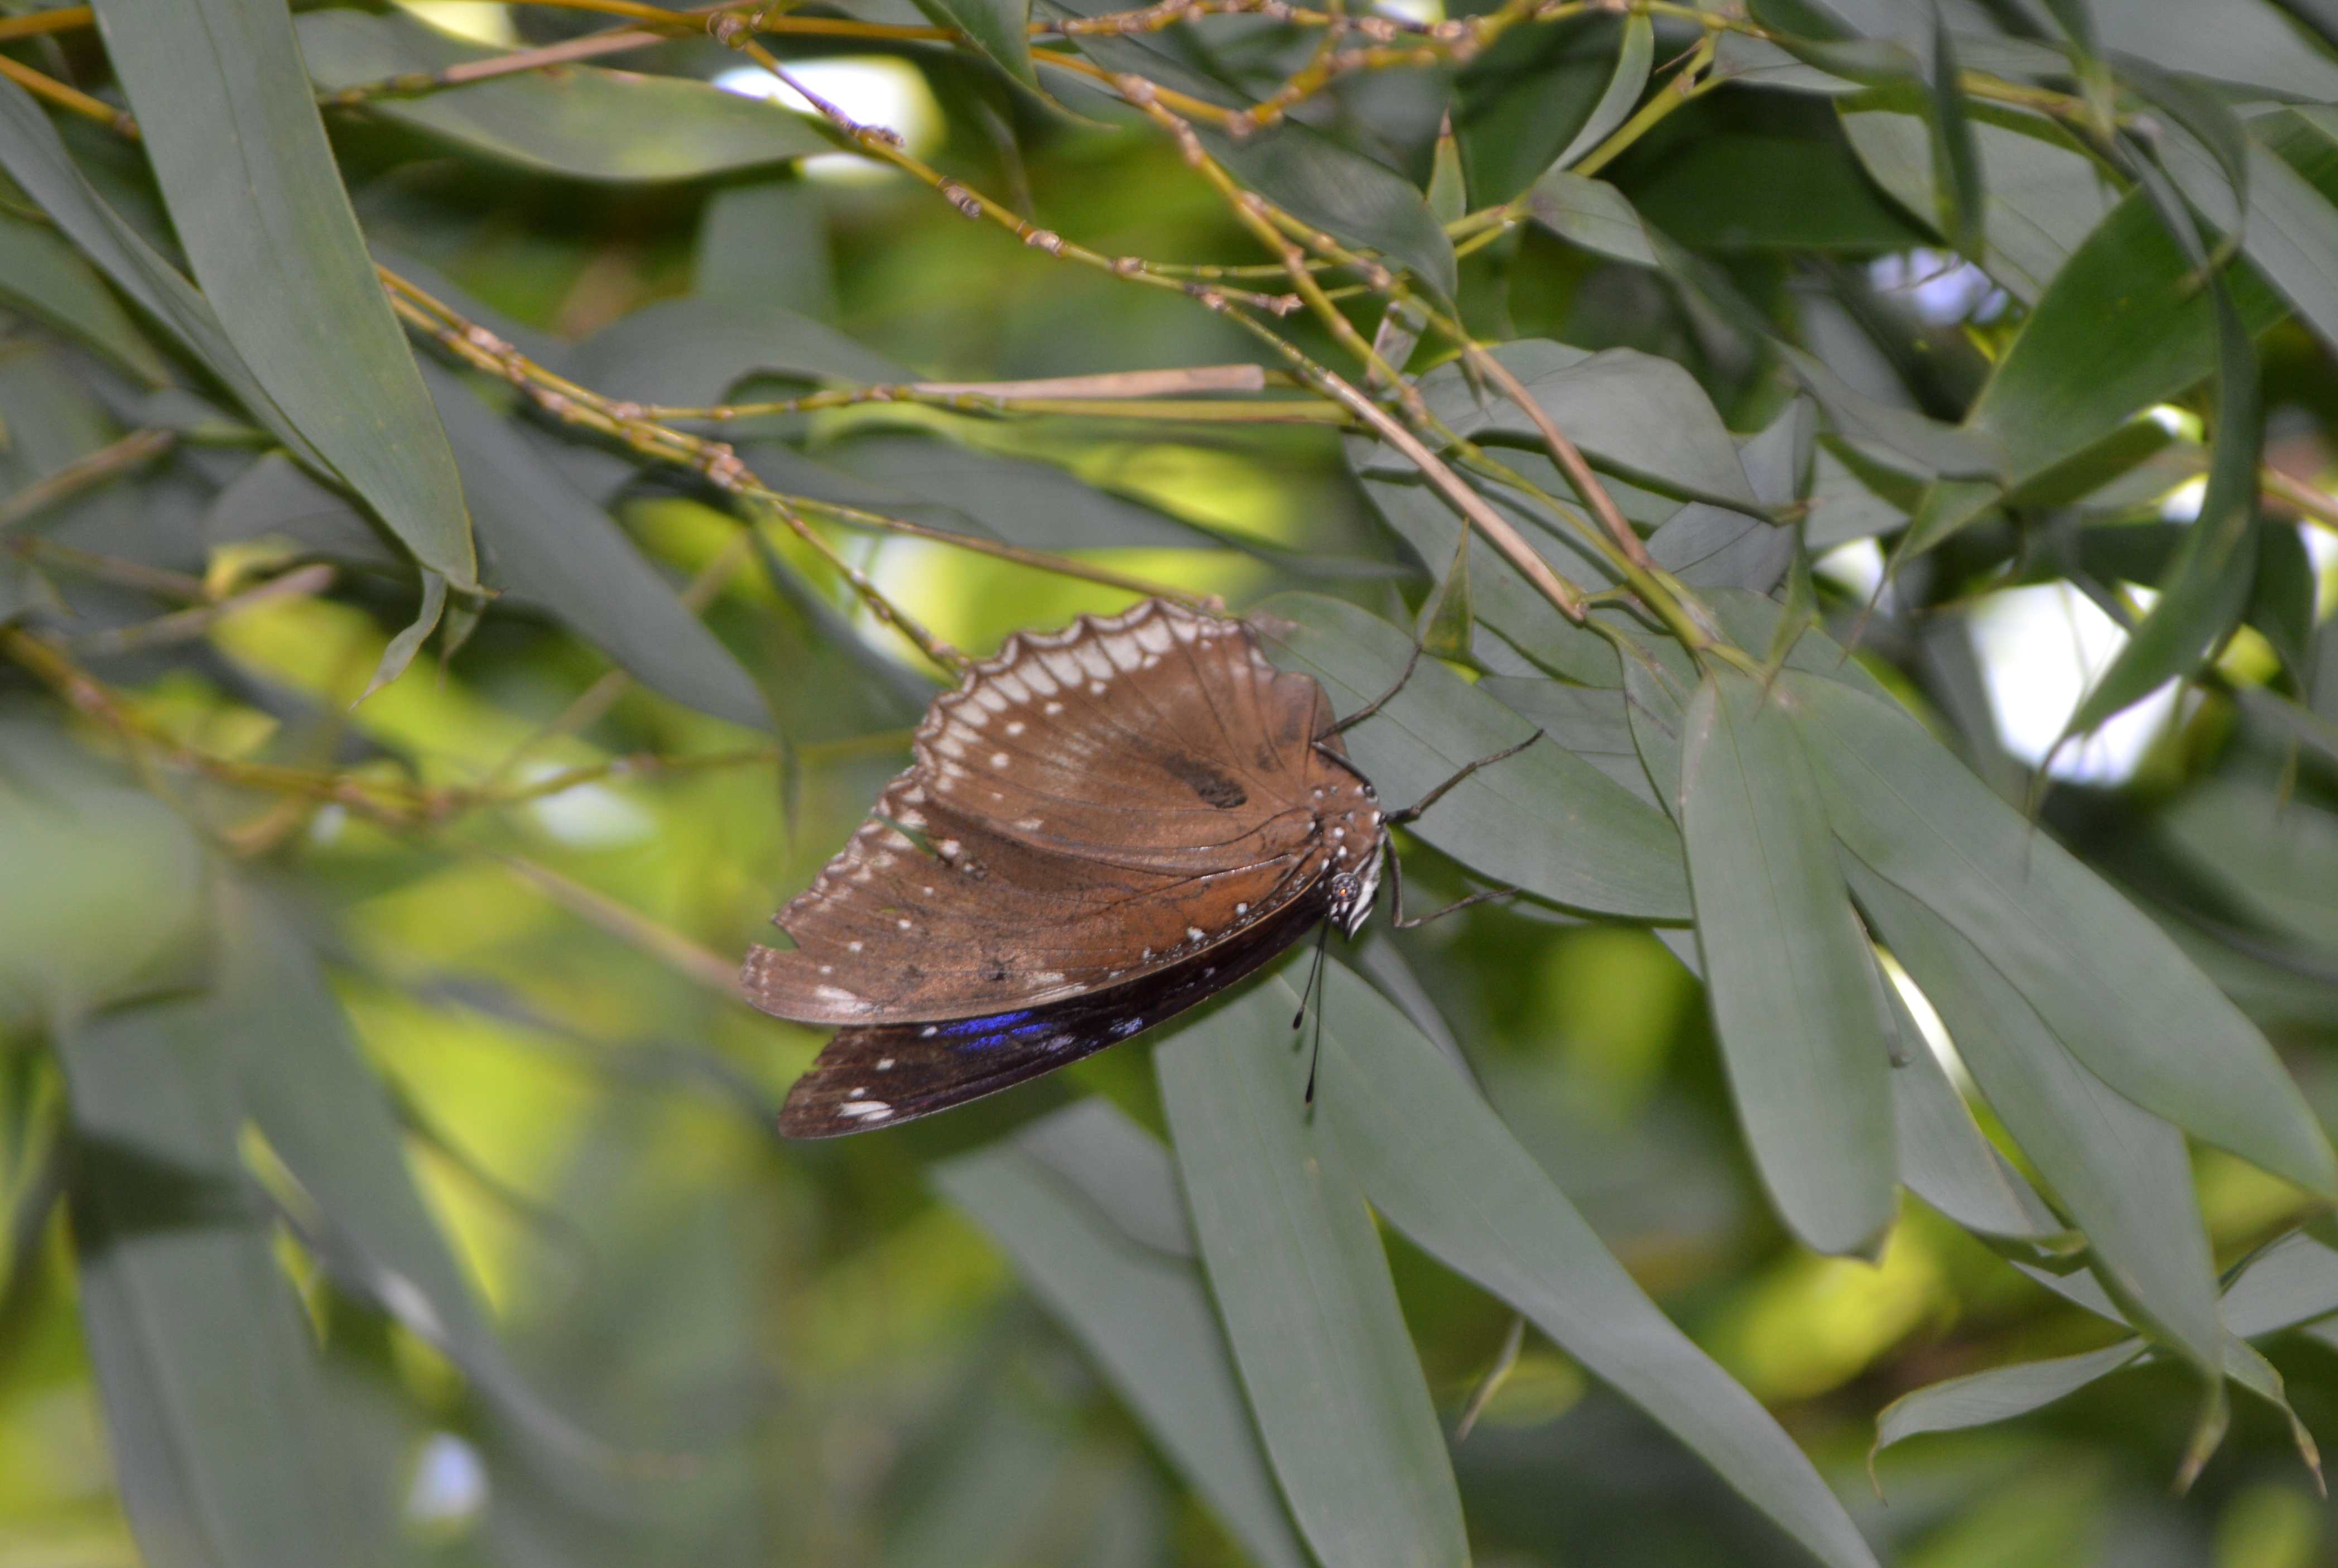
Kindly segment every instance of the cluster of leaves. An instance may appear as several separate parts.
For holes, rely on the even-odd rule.
[[[1679,1329],[1640,1283],[1665,1234],[1555,1146],[1593,1121],[1548,1112],[1547,1034],[1502,956],[1644,930],[1701,985],[1720,1074],[1675,1098],[1734,1118],[1633,1136],[1700,1193],[1760,1191],[1722,1226],[1786,1256],[1873,1259],[1929,1233],[2049,1323],[2044,1360],[1967,1352],[1864,1389],[1878,1444],[2005,1420],[2142,1363],[2150,1461],[2192,1481],[2224,1438],[2237,1383],[2319,1466],[2268,1337],[2338,1347],[2338,1168],[2322,1124],[2338,1014],[2338,645],[2300,528],[2338,529],[2324,479],[2338,318],[2338,46],[2272,5],[1499,3],[1430,22],[1259,0],[698,6],[543,0],[501,44],[455,37],[399,9],[108,0],[0,15],[0,1009],[8,1234],[0,1377],[93,1382],[120,1510],[152,1563],[794,1558],[1134,1560],[1450,1563],[1600,1528],[1590,1499],[1524,1521],[1504,1459],[1458,1458],[1439,1407],[1480,1327],[1513,1323],[1498,1364],[1586,1371],[1702,1463],[1624,1526],[1685,1562],[1772,1553],[1858,1565],[1928,1527],[1853,1514],[1728,1357]],[[1349,712],[1429,659],[1350,742],[1384,799],[1402,802],[1537,730],[1547,739],[1455,787],[1402,841],[1416,887],[1515,888],[1447,938],[1377,936],[1331,963],[1319,1068],[1291,1048],[1295,985],[1274,974],[1135,1052],[930,1127],[784,1155],[769,1140],[771,1096],[815,1043],[742,1015],[728,958],[854,818],[958,647],[1152,592],[1232,601]],[[1999,747],[1966,622],[1990,593],[2052,583],[2086,597],[2128,633],[2068,724],[2070,741],[2173,681],[2187,695],[2138,788],[2054,792]],[[848,50],[899,63],[949,110],[938,151],[804,91],[802,113],[712,84]],[[891,182],[823,186],[797,165],[843,152]],[[1884,575],[1856,593],[1823,567],[1867,550]],[[1000,1305],[999,1258],[1056,1328]],[[1515,1449],[1532,1488],[1576,1450]],[[485,1069],[517,1039],[560,1065]],[[2196,1163],[2251,1201],[2203,1206]]]

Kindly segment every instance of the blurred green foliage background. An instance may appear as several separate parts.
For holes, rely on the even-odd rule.
[[[358,1561],[449,1564],[1211,1564],[1249,1554],[981,1227],[935,1191],[936,1168],[1086,1095],[1165,1135],[1148,1042],[930,1123],[810,1147],[777,1140],[775,1104],[822,1038],[742,1007],[727,976],[899,768],[932,671],[798,540],[738,520],[685,479],[516,419],[542,460],[592,490],[669,585],[702,584],[703,618],[774,716],[777,740],[645,688],[524,589],[359,702],[414,603],[407,567],[350,507],[199,426],[130,483],[95,486],[43,524],[44,597],[0,604],[57,634],[110,696],[24,661],[0,667],[0,771],[12,786],[0,867],[0,1568],[138,1563],[84,1331],[88,1238],[171,1220],[84,1206],[43,996],[62,980],[169,996],[190,928],[242,956],[256,1012],[189,1017],[166,1039],[229,1038],[253,1081],[388,1120],[499,1349],[426,1332],[361,1289],[365,1251],[286,1170],[280,1138],[247,1126],[232,1155],[278,1202],[262,1260],[289,1276],[322,1361],[318,1441],[353,1455],[331,1505]],[[2338,1563],[2338,1530],[2278,1411],[2245,1398],[2196,1485],[2172,1496],[2199,1393],[2170,1361],[2128,1369],[2011,1424],[1916,1439],[1862,1469],[1880,1409],[1943,1377],[2099,1348],[2112,1332],[1910,1195],[1878,1259],[1819,1257],[1789,1238],[1749,1162],[1698,980],[1645,927],[1485,906],[1391,944],[1512,1130],[1669,1317],[1778,1416],[1886,1560],[1912,1568]],[[758,165],[684,181],[588,181],[491,158],[383,111],[332,114],[332,149],[377,259],[547,359],[667,300],[781,305],[936,381],[998,381],[1262,359],[1251,338],[1178,293],[1056,262],[881,169]],[[2009,693],[2052,684],[2095,610],[2073,593],[2031,612],[2032,669],[1968,639],[2006,590],[2064,582],[2047,520],[1994,513],[1879,609],[1861,539],[1902,527],[1912,502],[1880,480],[1877,526],[1812,549],[1814,612],[1838,639],[1876,610],[1862,660],[2092,863],[2147,898],[2272,1036],[2326,1124],[2338,1111],[2338,935],[2331,760],[2253,719],[2243,691],[2274,686],[2331,718],[2338,672],[2329,516],[2304,578],[2317,690],[2297,691],[2262,632],[2244,628],[2208,685],[2117,755],[2051,788],[2008,743]],[[748,434],[810,454],[912,517],[958,510],[1013,540],[1242,606],[1296,586],[1409,623],[1437,577],[1379,517],[1328,427],[1078,417],[1004,420],[884,402],[772,419]],[[1604,177],[1866,397],[1957,420],[2027,317],[1862,167],[1824,97],[1736,90],[1698,99],[1623,151]],[[1658,1427],[1532,1332],[1452,1455],[1477,1562],[1493,1565],[1785,1563],[1799,1551]],[[929,127],[912,152],[1105,256],[1251,264],[1261,252],[1167,139],[1043,105],[963,49],[797,37],[786,48],[872,118]],[[1772,426],[1796,396],[1776,354],[1644,269],[1526,224],[1461,260],[1458,308],[1484,337],[1636,349],[1686,366],[1739,439]],[[155,392],[26,303],[0,318],[0,498],[155,422]],[[1534,181],[1609,77],[1614,18],[1585,15],[1507,41],[1461,71],[1472,209]],[[1130,593],[926,542],[834,526],[823,534],[890,600],[959,649],[1126,604]],[[1449,1433],[1502,1357],[1511,1311],[1389,1231],[1397,1294]],[[2294,318],[2258,336],[2272,466],[2311,493],[2338,477],[2338,395],[2325,340]],[[1362,74],[1326,98],[1323,117],[1428,180],[1449,75],[1442,69]],[[2226,1264],[2308,1213],[2285,1183],[2205,1147],[2196,1159],[2207,1232]],[[498,51],[556,43],[612,24],[582,10],[441,0],[409,11]],[[56,127],[91,182],[167,252],[169,225],[133,150],[68,113]],[[2128,481],[2125,516],[2148,518],[2205,468],[2205,391],[2160,406],[2176,455]],[[2306,1427],[2338,1434],[2333,1342],[2290,1334],[2264,1344]],[[140,586],[74,550],[214,584],[199,623],[156,636]],[[27,67],[113,94],[95,37],[66,30],[5,45]],[[187,1387],[265,1367],[264,1325],[240,1353],[231,1313],[188,1348]],[[935,450],[1044,463],[1081,485],[984,493]],[[628,54],[627,70],[711,81],[738,60],[703,36]],[[425,808],[398,823],[264,769],[375,783]],[[1477,885],[1425,844],[1406,843],[1406,876],[1425,905]],[[2163,64],[2328,111],[2205,57],[2198,28]],[[312,557],[333,564],[330,590],[231,595]],[[204,1093],[164,1051],[124,1103]],[[652,332],[598,368],[648,378],[678,338]],[[2265,6],[2283,49],[2338,77],[2321,38]],[[1269,80],[1307,52],[1264,29],[1243,34]],[[236,1466],[225,1432],[173,1483]],[[315,1064],[341,1017],[356,1078]],[[1302,316],[1289,337],[1327,361],[1338,346]]]

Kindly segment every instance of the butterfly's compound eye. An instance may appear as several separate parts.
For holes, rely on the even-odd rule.
[[[1333,874],[1329,882],[1332,901],[1338,906],[1342,908],[1351,907],[1361,892],[1361,879],[1352,872],[1341,871]]]

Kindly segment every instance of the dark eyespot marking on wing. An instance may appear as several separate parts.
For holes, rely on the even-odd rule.
[[[1229,809],[1246,804],[1248,794],[1239,783],[1205,760],[1170,752],[1162,756],[1163,766],[1209,805],[1223,809]]]

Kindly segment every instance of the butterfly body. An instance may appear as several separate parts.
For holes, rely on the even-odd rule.
[[[1273,670],[1251,628],[1155,599],[1111,619],[1083,618],[1059,634],[1017,636],[934,702],[913,739],[913,765],[891,782],[850,842],[775,919],[795,947],[751,949],[742,974],[748,1000],[783,1019],[842,1026],[786,1101],[781,1130],[793,1137],[830,1136],[909,1120],[1017,1083],[1148,1029],[1248,975],[1326,918],[1351,936],[1369,916],[1380,872],[1385,818],[1370,787],[1344,758],[1328,701],[1311,677]]]

